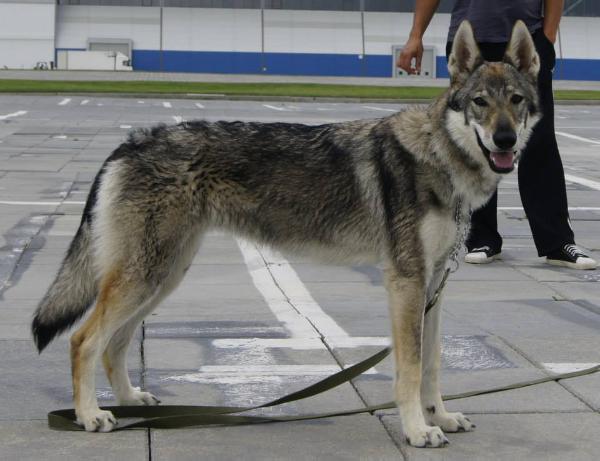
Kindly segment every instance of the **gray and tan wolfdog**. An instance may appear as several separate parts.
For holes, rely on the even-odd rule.
[[[202,235],[209,229],[224,230],[285,251],[332,254],[347,261],[379,261],[385,265],[384,276],[389,299],[396,370],[395,396],[407,441],[416,447],[439,447],[448,444],[444,432],[469,431],[475,427],[463,414],[446,412],[439,390],[440,348],[440,301],[424,318],[424,306],[438,287],[445,265],[471,209],[482,206],[494,192],[502,176],[511,171],[540,114],[536,87],[539,59],[525,24],[516,23],[502,63],[483,62],[470,25],[465,21],[458,30],[449,60],[450,88],[428,107],[415,107],[381,119],[311,126],[283,123],[193,122],[136,131],[107,158],[91,189],[79,227],[56,278],[35,313],[31,329],[40,352],[57,335],[73,325],[92,305],[96,307],[70,341],[74,402],[78,422],[88,431],[110,431],[117,424],[112,414],[99,408],[95,392],[95,367],[101,357],[119,405],[157,404],[156,397],[131,386],[126,367],[126,352],[134,331],[144,319],[180,282],[197,251]]]

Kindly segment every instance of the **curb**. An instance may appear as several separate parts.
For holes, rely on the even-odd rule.
[[[231,100],[232,101],[267,101],[290,102],[315,102],[338,103],[378,103],[401,104],[430,104],[434,99],[408,99],[374,98],[332,97],[321,97],[262,95],[243,95],[180,93],[114,93],[92,92],[88,93],[84,92],[0,92],[0,95],[17,95],[24,96],[28,95],[39,96],[59,96],[66,95],[71,96],[94,97],[131,98],[154,99],[166,98],[177,99]],[[582,105],[591,106],[600,105],[600,100],[579,100],[555,99],[554,104],[570,106],[575,105]]]

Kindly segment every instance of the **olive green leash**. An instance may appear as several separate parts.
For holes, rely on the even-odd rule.
[[[234,425],[309,420],[373,412],[379,410],[395,408],[396,404],[392,402],[349,410],[299,415],[273,416],[241,415],[246,412],[273,407],[287,403],[301,400],[330,390],[359,376],[379,363],[389,355],[392,349],[387,347],[357,364],[342,370],[310,386],[261,405],[245,407],[168,405],[160,406],[116,406],[102,407],[102,409],[111,411],[116,418],[136,418],[133,422],[119,422],[112,431],[118,431],[137,428],[171,429],[188,427],[212,425]],[[459,394],[443,396],[443,400],[452,400],[512,390],[554,381],[587,375],[600,371],[600,365],[583,370],[545,377],[487,389],[467,392]],[[48,424],[51,429],[70,431],[82,431],[85,429],[76,423],[76,416],[73,409],[62,409],[48,413]],[[426,307],[425,314],[435,306],[440,293],[444,286],[450,271],[446,270],[440,286]]]

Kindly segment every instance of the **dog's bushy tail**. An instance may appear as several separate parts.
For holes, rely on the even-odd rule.
[[[60,269],[55,279],[37,308],[32,324],[32,331],[35,343],[40,353],[56,336],[71,327],[86,312],[93,302],[97,294],[97,283],[93,267],[93,257],[91,227],[91,219],[85,219],[85,216],[70,246]]]

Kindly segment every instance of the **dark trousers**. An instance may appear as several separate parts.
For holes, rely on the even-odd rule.
[[[570,226],[564,172],[557,145],[554,126],[554,105],[552,89],[552,70],[555,64],[555,53],[553,45],[539,28],[533,35],[541,66],[538,78],[538,86],[543,116],[534,129],[527,146],[522,153],[518,166],[518,182],[521,199],[539,256],[544,256],[567,243],[574,243],[574,235]],[[467,239],[466,244],[468,251],[486,245],[501,250],[502,239],[497,229],[497,190],[487,204],[473,213],[470,234]],[[479,43],[480,49],[485,61],[500,61],[505,53],[506,43]],[[446,55],[450,55],[452,43],[447,43]]]

